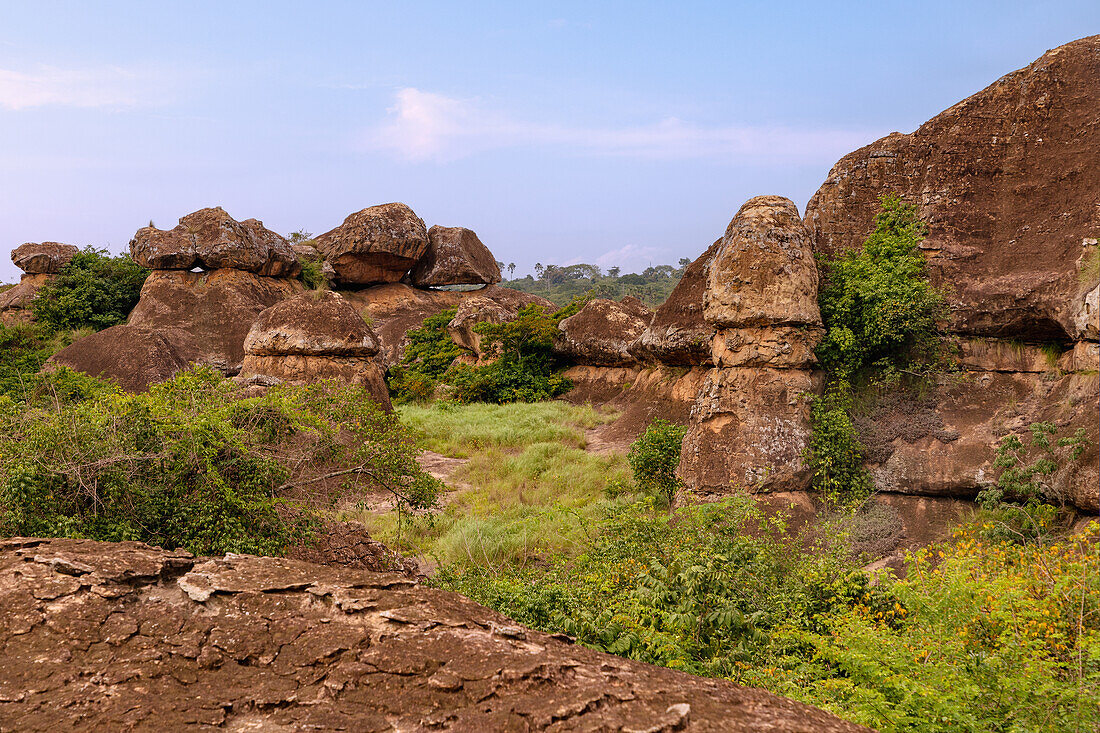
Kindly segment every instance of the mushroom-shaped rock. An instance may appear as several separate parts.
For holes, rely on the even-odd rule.
[[[315,245],[332,265],[338,281],[349,284],[368,284],[396,282],[401,280],[425,253],[429,245],[428,233],[422,220],[404,203],[390,203],[367,208],[348,216],[340,226],[316,238]]]
[[[489,355],[482,350],[481,335],[474,330],[474,326],[484,322],[497,324],[506,322],[516,317],[517,308],[482,297],[470,297],[460,303],[454,316],[447,326],[447,330],[455,344],[474,353],[480,359]]]
[[[11,260],[19,268],[29,274],[57,274],[79,251],[76,246],[54,242],[44,242],[40,243],[25,243],[11,251]]]
[[[812,251],[811,240],[793,201],[779,196],[757,196],[747,201],[732,220],[708,268],[703,317],[706,321],[720,328],[731,328],[785,325],[798,326],[821,326],[821,318],[817,300],[818,274]]]
[[[579,364],[603,366],[623,366],[637,361],[628,349],[643,333],[653,318],[653,313],[634,297],[626,296],[619,302],[606,299],[597,299],[590,301],[574,315],[561,321],[559,325],[559,333],[554,345],[555,352]]]
[[[392,409],[379,359],[374,358],[379,352],[378,338],[353,305],[336,293],[329,291],[310,291],[275,304],[258,315],[245,341],[245,355],[241,375],[262,375],[298,383],[307,383],[325,379],[331,379],[367,388],[375,400],[386,410]]]
[[[499,267],[493,255],[472,230],[460,227],[444,227],[436,225],[428,231],[429,243],[427,250],[410,274],[412,285],[423,288],[431,288],[464,285],[486,285],[499,283],[502,279]]]
[[[140,228],[130,243],[131,257],[141,265],[156,270],[188,270],[197,266],[207,270],[236,269],[272,277],[294,277],[300,270],[300,265],[288,242],[278,234],[265,228],[260,220],[250,219],[239,222],[219,207],[200,209],[180,219],[178,225],[170,230],[161,230],[151,226]]]

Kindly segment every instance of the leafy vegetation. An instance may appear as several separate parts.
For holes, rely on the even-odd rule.
[[[557,371],[552,346],[559,321],[576,312],[580,305],[575,303],[553,314],[547,314],[538,305],[530,305],[520,309],[514,319],[500,324],[485,322],[475,325],[473,330],[481,336],[483,346],[496,355],[487,363],[475,365],[455,363],[456,359],[466,352],[454,343],[446,328],[457,309],[448,309],[426,319],[420,328],[407,333],[409,343],[401,362],[390,369],[387,379],[393,400],[399,404],[427,402],[435,395],[440,384],[447,384],[449,400],[461,403],[486,402],[500,404],[512,402],[535,402],[559,396],[571,388],[572,384]]]
[[[914,207],[892,194],[881,198],[881,209],[875,219],[875,228],[862,247],[819,262],[825,275],[818,297],[826,333],[816,352],[826,374],[826,394],[814,400],[812,407],[813,434],[804,456],[813,476],[812,486],[831,503],[857,505],[869,496],[874,487],[863,465],[864,453],[852,416],[853,384],[898,386],[902,376],[921,378],[942,369],[944,356],[938,324],[947,311],[943,297],[928,281],[925,258],[917,247],[928,231]]]
[[[675,472],[680,460],[681,448],[687,427],[659,419],[649,425],[644,433],[631,446],[628,459],[632,469],[637,487],[653,496],[659,506],[671,507],[676,494],[683,484]]]
[[[35,321],[43,327],[53,332],[87,328],[99,330],[124,322],[137,302],[143,284],[150,271],[137,264],[126,255],[111,257],[106,250],[86,247],[75,255],[61,270],[59,274],[41,287],[32,303],[32,310]]]
[[[0,534],[82,537],[104,540],[137,540],[170,548],[182,547],[198,555],[231,552],[280,554],[288,544],[304,537],[311,514],[305,506],[285,498],[299,488],[339,477],[344,488],[379,487],[392,493],[399,508],[416,509],[434,505],[439,483],[419,469],[412,446],[393,417],[381,412],[365,390],[328,385],[271,388],[263,397],[232,399],[234,384],[208,368],[194,368],[139,395],[126,395],[110,384],[63,368],[47,376],[38,398],[22,405],[0,397]]]
[[[636,297],[652,309],[666,301],[691,260],[681,259],[678,266],[666,265],[651,266],[640,273],[621,274],[621,268],[613,267],[604,272],[597,265],[577,264],[564,266],[535,264],[535,275],[503,281],[501,286],[545,297],[559,307],[563,307],[579,298],[605,298],[618,300],[626,296]]]

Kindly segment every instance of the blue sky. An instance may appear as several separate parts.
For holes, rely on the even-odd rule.
[[[1100,2],[823,2],[751,3],[683,2],[469,3],[447,2],[0,2],[0,251],[27,241],[51,240],[123,250],[135,230],[151,220],[166,228],[197,207],[221,205],[238,219],[257,217],[275,231],[326,231],[354,211],[380,202],[405,201],[430,225],[470,226],[500,259],[526,271],[534,264],[584,261],[635,269],[697,255],[718,237],[745,198],[775,192],[804,205],[838,157],[893,130],[910,131],[936,113],[1055,46],[1100,31]],[[0,281],[13,281],[19,273],[5,256],[0,264]]]

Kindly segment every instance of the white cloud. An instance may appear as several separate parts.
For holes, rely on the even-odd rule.
[[[802,162],[829,162],[877,137],[875,132],[848,130],[802,130],[778,127],[728,126],[701,126],[672,117],[650,124],[616,127],[582,127],[527,121],[480,106],[476,100],[464,100],[407,87],[396,92],[395,104],[387,110],[389,119],[369,130],[364,141],[368,149],[388,152],[411,161],[449,161],[497,148],[563,146],[576,153],[662,159],[711,158],[774,160],[778,159]]]
[[[137,73],[117,67],[77,70],[42,66],[31,72],[22,72],[8,69],[0,69],[0,107],[12,110],[19,110],[47,106],[60,106],[89,108],[100,107],[123,107],[137,105],[142,99],[143,78]]]

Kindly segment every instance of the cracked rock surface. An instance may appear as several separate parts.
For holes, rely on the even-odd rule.
[[[0,730],[195,730],[514,731],[855,731],[864,729],[807,706],[761,691],[654,667],[584,649],[564,639],[529,630],[458,595],[422,587],[403,575],[315,565],[286,559],[230,555],[209,560],[132,543],[14,538],[0,541],[0,657]]]

